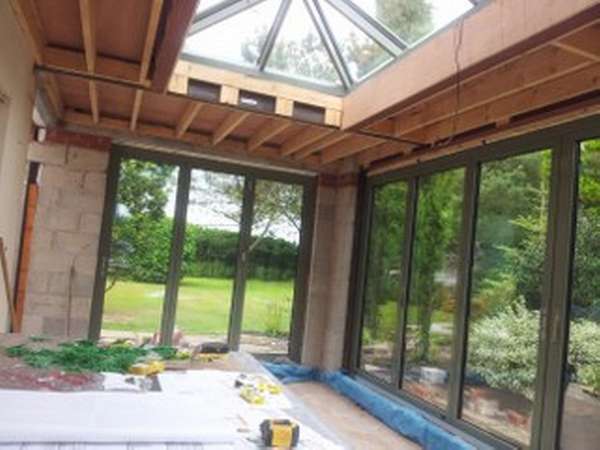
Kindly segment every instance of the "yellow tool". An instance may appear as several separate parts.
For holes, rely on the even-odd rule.
[[[145,376],[154,375],[163,372],[165,369],[165,363],[161,361],[155,360],[157,361],[152,361],[144,363],[137,363],[132,365],[129,369],[129,373],[136,375],[141,375]]]
[[[265,398],[263,394],[254,386],[247,385],[241,387],[240,393],[240,397],[244,399],[247,402],[254,405],[261,405],[265,403]]]
[[[263,442],[266,446],[282,448],[292,448],[297,446],[299,441],[299,426],[295,423],[286,419],[281,419],[279,420],[266,420],[261,423],[260,428]]]

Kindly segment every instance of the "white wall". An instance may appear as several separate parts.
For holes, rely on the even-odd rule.
[[[14,286],[20,236],[25,189],[27,148],[29,143],[34,96],[33,58],[25,38],[17,24],[8,1],[0,0],[0,93],[8,99],[7,116],[4,134],[0,123],[0,236],[4,237],[9,266],[11,287]],[[7,304],[3,289],[0,289],[0,333],[7,330]]]

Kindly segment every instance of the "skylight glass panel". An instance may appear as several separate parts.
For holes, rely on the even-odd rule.
[[[261,49],[275,18],[280,2],[279,0],[267,0],[196,33],[186,39],[183,52],[192,55],[244,66],[255,66]]]
[[[360,81],[369,75],[378,68],[392,60],[394,58],[389,53],[370,37],[327,3],[322,1],[322,7],[326,18],[332,30],[338,46],[342,53],[352,77],[356,81]]]
[[[376,18],[407,43],[411,45],[445,26],[471,9],[474,5],[468,0],[351,0],[363,10]]]
[[[199,14],[209,9],[218,4],[226,3],[224,2],[227,0],[200,0],[195,14]]]
[[[291,4],[265,68],[267,72],[332,86],[337,86],[341,85],[338,75],[306,8],[301,0],[292,0]]]

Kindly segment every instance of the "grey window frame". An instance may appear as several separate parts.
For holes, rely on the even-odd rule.
[[[254,186],[257,180],[266,180],[303,186],[303,202],[301,216],[301,227],[294,292],[288,354],[279,356],[286,356],[299,363],[302,348],[312,249],[317,180],[316,175],[294,173],[191,157],[183,155],[160,153],[134,147],[115,145],[111,150],[108,170],[96,271],[88,331],[88,338],[93,341],[98,340],[101,332],[105,287],[112,235],[112,226],[115,212],[121,161],[130,158],[162,164],[171,164],[179,168],[170,255],[169,272],[167,277],[161,324],[161,344],[170,345],[174,327],[177,302],[179,273],[181,265],[187,210],[189,199],[191,170],[197,169],[235,175],[244,177],[244,195],[235,273],[228,334],[228,343],[233,350],[239,349],[248,258],[242,256],[251,232],[254,198]]]
[[[578,172],[580,147],[581,141],[600,138],[600,114],[494,143],[480,145],[457,154],[387,173],[366,178],[358,198],[360,214],[357,218],[358,229],[354,245],[352,282],[355,289],[351,291],[348,301],[351,312],[348,316],[345,367],[356,379],[417,407],[460,433],[464,433],[483,443],[499,449],[519,449],[518,445],[468,423],[460,418],[467,344],[471,282],[481,167],[484,163],[547,149],[552,150],[546,253],[542,286],[542,300],[535,408],[533,412],[530,449],[558,449],[562,414],[564,371],[567,352],[571,285],[575,243]],[[397,356],[394,384],[387,384],[362,370],[359,365],[360,339],[365,288],[368,245],[373,204],[373,191],[377,186],[402,180],[413,186],[408,195],[406,211],[403,274],[403,287],[409,286],[414,236],[415,210],[418,193],[418,178],[457,168],[465,168],[462,227],[461,231],[455,327],[449,401],[446,409],[442,410],[403,391],[398,380],[401,376],[402,355]],[[404,289],[399,299],[399,308],[404,316],[398,323],[396,346],[402,349],[407,301],[407,293]]]

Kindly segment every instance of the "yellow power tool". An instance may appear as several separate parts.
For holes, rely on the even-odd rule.
[[[266,420],[262,422],[260,426],[263,442],[266,446],[286,449],[290,449],[296,447],[299,441],[299,426],[291,421],[286,419],[282,419],[280,420]]]

